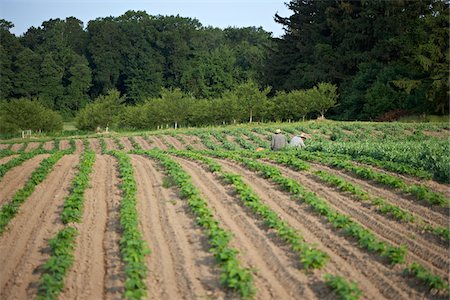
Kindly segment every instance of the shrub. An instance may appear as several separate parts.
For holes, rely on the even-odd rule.
[[[8,101],[0,102],[0,133],[15,133],[20,130],[26,130],[30,129],[34,131],[40,130],[46,132],[61,131],[63,127],[63,120],[59,113],[45,107],[41,104],[39,102],[24,98]]]

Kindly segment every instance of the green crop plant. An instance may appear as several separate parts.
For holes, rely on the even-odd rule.
[[[147,289],[145,281],[148,271],[145,262],[145,256],[151,252],[143,239],[138,227],[139,222],[138,217],[138,212],[136,206],[137,201],[136,194],[137,189],[134,177],[134,173],[130,158],[128,155],[120,151],[111,151],[110,153],[117,159],[119,166],[119,175],[122,182],[120,186],[122,193],[122,199],[120,207],[120,223],[122,230],[122,237],[120,241],[120,247],[123,261],[125,262],[125,292],[124,297],[128,299],[140,299],[147,296]]]
[[[343,278],[339,276],[335,276],[328,274],[324,276],[326,284],[335,292],[341,300],[356,300],[360,298],[363,292],[360,290],[355,282],[349,282]]]
[[[113,137],[114,141],[117,145],[119,149],[120,150],[124,150],[125,147],[124,146],[122,142],[119,137],[114,137],[114,139]]]

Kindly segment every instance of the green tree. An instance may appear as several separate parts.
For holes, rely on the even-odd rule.
[[[260,90],[258,86],[255,82],[249,81],[236,87],[235,92],[239,100],[240,106],[246,111],[249,118],[249,122],[252,123],[254,117],[261,117],[265,105],[267,101],[267,95],[270,91],[270,88],[265,88],[264,90]]]
[[[55,109],[58,102],[60,102],[64,95],[64,88],[62,84],[62,81],[64,73],[62,68],[55,62],[51,54],[46,54],[42,62],[40,67],[39,94],[39,101],[46,107],[51,109]]]
[[[325,114],[327,110],[336,105],[337,99],[337,86],[330,83],[319,83],[318,85],[306,91],[307,96],[311,104],[311,111],[315,111],[319,112],[321,120],[325,118]]]
[[[41,60],[40,56],[28,48],[25,48],[24,50],[17,54],[15,60],[13,64],[14,76],[13,86],[14,90],[14,95],[17,97],[31,97],[37,95],[39,90],[39,69]]]

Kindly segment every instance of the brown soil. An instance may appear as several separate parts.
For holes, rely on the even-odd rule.
[[[119,180],[116,168],[116,162],[112,157],[104,155],[97,155],[92,174],[90,187],[85,191],[85,205],[81,224],[75,224],[80,233],[77,238],[74,264],[67,275],[65,287],[59,299],[120,299],[123,292],[124,280],[124,268],[121,258],[119,245],[120,237],[119,210],[121,196],[118,188]]]
[[[374,299],[386,298],[405,299],[426,297],[426,295],[412,288],[405,280],[402,274],[403,268],[399,266],[392,268],[380,258],[365,251],[356,246],[355,243],[343,237],[320,217],[313,213],[307,205],[292,199],[285,193],[277,190],[277,186],[264,179],[258,177],[252,172],[234,163],[219,159],[225,171],[237,173],[243,176],[244,181],[257,193],[264,203],[273,209],[284,220],[301,232],[306,241],[317,244],[319,249],[325,250],[330,257],[330,261],[323,270],[335,274],[337,273],[347,278],[357,281],[359,286],[363,291],[364,297]],[[322,191],[327,195],[327,200],[334,199],[340,196],[334,191],[324,191],[323,186],[315,186],[314,191]],[[348,200],[348,204],[342,208],[348,214],[348,208],[354,209],[352,201]]]
[[[309,276],[299,270],[297,258],[290,253],[289,248],[280,246],[272,237],[273,232],[261,227],[255,217],[245,213],[236,198],[230,196],[230,190],[226,188],[210,173],[202,169],[198,164],[182,159],[177,159],[192,178],[193,183],[200,191],[203,197],[208,203],[223,228],[232,232],[234,239],[230,242],[231,246],[239,250],[239,259],[245,267],[255,268],[254,280],[257,292],[256,299],[296,299],[300,298],[317,299],[329,296],[322,286],[317,289],[313,287],[318,278],[313,277],[314,284],[309,281]]]
[[[24,162],[20,165],[9,170],[0,180],[0,206],[10,201],[16,191],[17,191],[23,187],[33,171],[38,167],[41,161],[45,158],[49,156],[48,154],[38,155]]]
[[[388,171],[388,170],[383,169],[369,165],[364,164],[356,162],[352,162],[358,165],[360,165],[369,168],[373,169],[375,171],[391,175],[392,176],[398,177],[400,178],[408,184],[424,185],[436,192],[442,193],[445,197],[450,198],[450,187],[448,184],[444,184],[431,180],[422,180],[408,176]]]
[[[12,154],[14,155],[5,156],[7,157],[0,158],[0,165],[3,164],[4,164],[13,159],[14,158],[18,157],[20,155],[16,154]]]
[[[188,135],[181,135],[184,140],[186,141],[186,145],[190,145],[196,150],[203,150],[207,149],[203,144],[200,139],[196,136]]]
[[[137,205],[140,219],[139,226],[144,238],[150,246],[152,252],[147,257],[147,264],[149,271],[147,282],[150,299],[203,299],[211,296],[223,298],[224,294],[219,282],[219,272],[215,267],[215,260],[212,254],[208,252],[208,248],[205,234],[201,230],[195,223],[195,218],[188,211],[187,203],[179,198],[172,189],[163,188],[163,175],[158,171],[153,162],[146,158],[135,155],[131,155],[137,181],[138,199]]]
[[[79,154],[83,152],[84,150],[84,145],[82,140],[79,139],[75,140],[75,142],[76,148],[74,152],[75,154]]]
[[[96,138],[91,138],[87,140],[89,141],[89,147],[97,154],[101,154],[101,147],[100,140]]]
[[[134,147],[132,145],[130,140],[126,137],[120,137],[120,140],[124,146],[124,151],[127,151],[134,150]]]
[[[23,145],[22,143],[15,143],[11,148],[11,150],[16,152],[17,151],[21,149]]]
[[[48,151],[53,150],[54,146],[54,141],[48,141],[44,143],[43,148],[43,149]]]
[[[446,139],[450,137],[449,131],[448,130],[432,131],[423,130],[422,133],[426,135],[443,139]]]
[[[65,150],[70,148],[70,144],[68,140],[61,140],[59,144],[59,150]]]
[[[29,144],[28,142],[27,148],[26,146],[25,152],[30,152],[35,149],[39,147],[40,143],[41,142],[30,142]]]
[[[118,146],[116,144],[112,138],[105,138],[106,148],[108,151],[115,150],[119,150]]]
[[[0,144],[0,150],[8,149],[7,148],[11,145],[7,144]]]
[[[440,271],[442,276],[446,276],[449,266],[447,258],[448,254],[447,245],[438,244],[434,244],[422,237],[416,228],[407,223],[402,223],[385,217],[385,216],[378,214],[373,206],[362,205],[361,202],[353,201],[349,195],[345,195],[333,188],[327,186],[311,175],[293,171],[284,167],[278,167],[284,175],[295,180],[310,190],[314,191],[317,195],[326,200],[334,209],[343,214],[350,215],[353,219],[366,227],[383,239],[394,245],[398,246],[402,244],[407,246],[410,254],[415,260],[435,269]]]
[[[178,150],[182,150],[185,149],[185,146],[178,140],[174,137],[168,135],[164,135],[163,138],[176,149]]]
[[[154,144],[149,143],[144,137],[140,136],[136,136],[135,139],[138,144],[143,148],[141,149],[147,150],[151,149],[155,147]]]
[[[0,238],[0,263],[2,267],[0,281],[0,299],[27,299],[36,298],[38,283],[41,273],[40,266],[46,262],[49,256],[48,240],[54,236],[63,226],[60,220],[60,215],[64,198],[68,196],[70,185],[75,172],[74,168],[78,161],[78,155],[66,155],[56,164],[55,168],[41,184],[39,184],[33,193],[22,205],[19,213],[10,223],[7,229]]]
[[[159,139],[161,138],[154,136],[156,135],[151,135],[150,137],[149,135],[149,139],[153,141],[153,143],[152,143],[155,147],[160,149],[162,150],[166,150],[169,148]]]
[[[358,185],[371,194],[388,200],[392,203],[419,216],[432,225],[444,226],[448,226],[449,219],[448,218],[448,212],[445,208],[432,206],[424,206],[424,203],[402,193],[394,191],[385,187],[370,181],[366,181],[358,178],[354,175],[341,170],[337,170],[323,165],[312,163],[310,164],[316,169],[326,171],[339,176],[350,182]]]

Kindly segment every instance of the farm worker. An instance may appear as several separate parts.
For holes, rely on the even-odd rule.
[[[287,144],[287,142],[286,137],[282,134],[280,129],[277,129],[272,137],[271,144],[271,149],[276,151],[279,150],[283,149]]]
[[[289,147],[295,148],[293,147],[301,148],[305,147],[304,140],[308,137],[303,133],[301,133],[300,136],[294,136],[291,140],[289,144]]]

